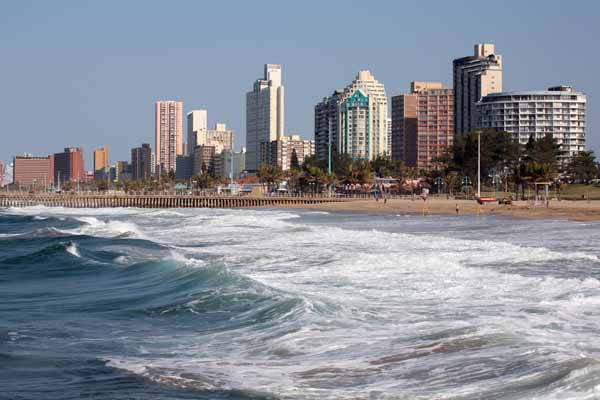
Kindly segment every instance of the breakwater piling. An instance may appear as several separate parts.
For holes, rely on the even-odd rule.
[[[240,196],[205,196],[183,195],[116,195],[88,194],[83,195],[75,194],[0,194],[0,207],[23,207],[41,205],[51,207],[88,208],[132,207],[141,208],[244,208],[273,207],[291,205],[299,206],[304,205],[348,201],[348,199],[325,197],[262,197]]]

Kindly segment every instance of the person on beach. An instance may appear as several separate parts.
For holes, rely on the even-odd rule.
[[[456,204],[456,214],[458,217],[459,213],[459,206],[457,202]]]

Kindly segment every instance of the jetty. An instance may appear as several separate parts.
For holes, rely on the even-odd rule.
[[[260,197],[227,195],[182,195],[144,194],[140,195],[122,194],[85,194],[25,193],[5,193],[0,195],[0,207],[24,207],[40,205],[51,207],[86,208],[102,208],[125,207],[148,208],[252,208],[286,206],[293,205],[298,206],[316,204],[350,201],[352,199],[332,197],[305,196],[277,196],[273,197],[265,196]]]

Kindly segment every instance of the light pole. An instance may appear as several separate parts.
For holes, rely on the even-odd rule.
[[[470,184],[470,179],[468,176],[464,176],[462,180],[463,190],[465,194],[465,198],[467,197],[468,187]]]
[[[443,184],[441,176],[439,176],[435,178],[435,183],[437,187],[437,192],[439,196],[440,193],[440,186],[444,185]]]

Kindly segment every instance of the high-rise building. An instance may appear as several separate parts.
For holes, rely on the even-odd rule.
[[[215,156],[215,161],[214,165],[215,175],[220,176],[226,178],[230,178],[230,173],[233,167],[233,173],[232,175],[233,179],[238,179],[242,173],[245,169],[245,161],[246,149],[242,148],[240,152],[233,152],[233,163],[232,160],[232,152],[228,150],[224,150],[217,156]]]
[[[430,168],[432,158],[442,155],[448,147],[453,144],[454,135],[453,112],[453,90],[444,88],[440,82],[415,82],[411,82],[411,89],[410,93],[400,95],[392,97],[392,159],[404,161],[407,165],[422,168]]]
[[[526,91],[495,93],[487,95],[479,102],[477,106],[480,117],[478,127],[485,128],[492,128],[511,133],[514,139],[523,144],[527,143],[530,137],[537,139],[550,135],[560,144],[565,158],[574,156],[581,151],[585,151],[586,129],[586,97],[584,93],[573,90],[570,86],[556,86],[544,91]]]
[[[195,139],[196,141],[196,146],[204,145],[207,146],[214,146],[217,154],[224,150],[231,150],[234,142],[234,131],[226,129],[226,124],[217,122],[213,130],[204,130],[196,131]]]
[[[252,91],[246,94],[246,146],[247,150],[246,159],[246,169],[252,171],[257,171],[259,166],[260,154],[260,142],[270,142],[284,136],[284,86],[282,85],[281,66],[277,64],[266,64],[264,68],[264,77],[255,81]]]
[[[292,153],[295,151],[300,165],[304,162],[305,159],[315,153],[315,142],[312,140],[304,140],[298,135],[291,135],[269,142],[261,142],[261,163],[279,166],[284,171],[290,170],[291,164]]]
[[[474,44],[474,55],[453,60],[454,107],[455,135],[461,135],[467,133],[476,128],[479,120],[476,105],[484,96],[502,91],[502,56],[495,54],[495,44]]]
[[[3,187],[4,185],[4,179],[5,171],[3,163],[0,160],[0,187]]]
[[[104,145],[104,147],[94,150],[94,173],[95,179],[104,179],[105,175],[108,171],[109,165],[109,158],[108,147]]]
[[[36,157],[29,155],[22,156],[15,156],[13,162],[13,184],[30,187],[45,187],[52,185],[54,182],[54,156],[50,155],[45,157]]]
[[[187,180],[193,176],[193,167],[194,155],[182,155],[177,157],[176,161],[177,167],[176,171],[175,176],[177,180]]]
[[[215,147],[213,146],[201,145],[194,148],[193,171],[194,176],[203,174],[204,173],[214,173]]]
[[[339,105],[340,107],[342,93],[338,91],[334,91],[332,95],[325,98],[315,106],[315,118],[314,122],[315,130],[315,153],[318,159],[324,161],[328,161],[330,149],[332,154],[338,153],[340,149],[339,145],[342,141],[339,135],[340,129],[340,124],[339,120],[340,114]]]
[[[118,182],[128,181],[132,180],[132,165],[126,161],[116,161],[114,167],[115,171],[115,175],[114,180]]]
[[[207,116],[207,110],[191,110],[187,115],[187,141],[188,155],[193,155],[192,153],[196,146],[201,144],[197,142],[197,136],[199,132],[203,132],[207,130],[208,123]]]
[[[151,149],[150,144],[144,143],[141,147],[133,148],[131,151],[131,172],[133,180],[149,180],[152,175],[152,171],[151,173],[153,163],[152,157],[152,153]]]
[[[158,169],[157,173],[175,171],[176,167],[176,157],[183,154],[184,150],[183,141],[183,123],[182,119],[183,111],[183,103],[179,101],[157,101],[155,104],[155,146],[156,164]]]
[[[333,96],[326,98],[315,107],[315,141],[317,145],[317,153],[320,159],[327,159],[330,139],[332,150],[350,155],[354,159],[364,159],[371,160],[386,153],[388,149],[388,123],[387,100],[384,85],[377,81],[368,70],[361,70],[352,83],[341,92],[334,92]]]
[[[392,118],[388,116],[387,123],[387,149],[386,154],[390,159],[392,156]]]
[[[64,182],[69,181],[76,182],[80,182],[84,181],[84,172],[83,149],[81,148],[69,147],[71,148],[65,148],[63,153],[54,153],[54,178],[55,182]]]

